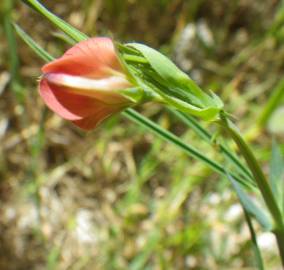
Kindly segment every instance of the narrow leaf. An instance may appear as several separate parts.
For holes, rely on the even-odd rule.
[[[36,0],[22,0],[22,1],[30,6],[35,10],[44,16],[51,22],[64,32],[75,41],[77,42],[88,39],[88,36],[78,30],[67,23],[63,20],[58,17],[48,10],[41,4]]]
[[[272,223],[264,211],[259,208],[252,200],[243,190],[242,188],[236,181],[232,176],[228,175],[228,178],[232,184],[236,192],[241,203],[247,212],[255,218],[258,222],[265,230],[270,231],[272,228]]]
[[[15,24],[14,23],[14,27],[18,35],[26,42],[29,47],[31,47],[34,52],[41,58],[45,61],[48,62],[53,60],[54,58],[50,55],[41,47],[36,43],[33,40],[19,25]]]
[[[201,125],[198,121],[191,116],[182,112],[175,110],[170,110],[171,114],[172,113],[179,119],[184,123],[191,129],[201,138],[205,141],[210,144],[214,143],[213,140],[213,136],[203,127]],[[233,151],[223,144],[219,142],[219,143],[215,144],[221,149],[219,149],[221,153],[230,162],[240,173],[243,177],[247,179],[248,182],[254,182],[253,178],[250,172],[246,166],[240,161],[239,157],[234,154]]]
[[[213,170],[222,175],[227,176],[228,173],[224,166],[207,157],[202,153],[193,147],[185,143],[178,137],[172,133],[164,129],[154,122],[147,118],[143,116],[134,110],[132,109],[127,109],[123,114],[129,119],[155,134],[164,140],[174,145],[184,151],[188,155],[194,158],[203,162],[213,169]],[[240,183],[249,188],[254,188],[253,184],[234,174],[230,173],[229,175],[235,179]]]
[[[255,256],[256,261],[258,269],[260,270],[264,270],[264,265],[260,250],[258,245],[256,235],[251,218],[249,214],[243,206],[244,213],[246,221],[248,225],[251,236],[251,241],[253,249]]]
[[[283,180],[284,174],[284,159],[281,152],[280,148],[277,143],[273,140],[272,149],[272,155],[270,163],[270,182],[273,193],[280,208],[283,211],[282,207],[284,202],[284,178]]]

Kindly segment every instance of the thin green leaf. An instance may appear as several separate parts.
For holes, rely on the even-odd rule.
[[[255,231],[253,225],[252,221],[249,214],[243,206],[244,213],[246,221],[248,225],[251,237],[251,241],[257,264],[258,269],[260,270],[264,270],[264,265],[260,250],[258,245]]]
[[[201,138],[205,141],[209,143],[213,142],[212,141],[212,138],[209,132],[200,125],[193,117],[189,115],[178,111],[173,109],[169,109],[169,111],[173,114],[180,120],[188,127],[192,130]]]
[[[273,193],[279,206],[283,213],[284,193],[284,178],[283,180],[284,172],[284,161],[280,148],[277,143],[273,140],[272,149],[272,155],[270,163],[270,182]]]
[[[171,112],[179,119],[183,122],[197,134],[197,135],[208,143],[211,144],[213,143],[213,136],[204,128],[200,125],[200,123],[191,116],[182,112],[175,110],[170,109],[170,113]],[[224,156],[227,159],[231,162],[234,166],[247,180],[248,181],[252,183],[254,182],[253,178],[249,170],[248,169],[231,150],[221,143],[218,143],[219,148],[220,146],[220,151]]]
[[[135,122],[146,129],[154,133],[164,140],[165,140],[176,146],[185,152],[186,154],[203,162],[213,169],[215,171],[222,175],[227,176],[227,172],[224,168],[224,166],[210,159],[205,156],[199,151],[193,147],[183,142],[180,138],[168,131],[164,129],[157,124],[132,109],[127,109],[123,114],[128,118]],[[231,173],[230,175],[239,182],[248,187],[252,189],[252,184],[248,182],[236,175]]]
[[[132,47],[141,53],[141,55],[145,57],[155,72],[150,73],[148,74],[151,78],[159,83],[164,86],[163,90],[163,94],[172,97],[170,98],[176,97],[181,100],[178,102],[182,104],[175,104],[180,107],[185,108],[188,103],[192,106],[189,109],[191,114],[195,110],[197,111],[199,116],[202,116],[202,111],[204,111],[205,118],[210,118],[214,119],[218,114],[218,113],[223,106],[222,102],[217,96],[213,94],[210,96],[205,92],[192,80],[183,72],[171,61],[165,56],[159,52],[143,44],[135,43],[129,43],[128,46]],[[150,69],[145,68],[145,72]],[[177,103],[177,100],[172,101]],[[169,98],[166,100],[169,101]],[[184,102],[185,104],[181,103]]]
[[[36,0],[22,0],[22,1],[30,6],[35,10],[44,16],[51,22],[64,32],[75,41],[77,42],[88,39],[88,36],[78,30],[67,23],[63,20],[58,17],[48,10],[41,4]]]
[[[154,91],[155,92],[159,94],[167,104],[168,105],[181,111],[190,114],[203,118],[205,120],[211,120],[215,118],[218,115],[219,109],[214,107],[200,108],[190,104],[190,102],[189,104],[190,98],[187,99],[187,103],[183,100],[185,99],[177,98],[173,95],[169,94],[171,93],[166,94],[167,90],[164,86],[160,85],[159,87],[156,87],[157,83],[156,83],[151,86],[151,87]]]
[[[257,186],[266,205],[274,221],[275,230],[281,231],[284,227],[284,223],[281,211],[276,201],[270,186],[252,150],[243,138],[238,129],[227,117],[227,116],[221,113],[220,115],[221,119],[221,124],[235,142],[237,145],[253,175]]]
[[[71,38],[67,34],[60,32],[57,32],[53,33],[53,36],[63,41],[68,44],[74,46],[72,45],[76,44],[76,41]]]
[[[272,223],[270,219],[263,210],[260,209],[251,199],[243,190],[242,188],[236,181],[233,177],[228,174],[228,178],[232,184],[233,187],[236,192],[241,203],[247,212],[255,218],[258,222],[265,230],[269,231],[273,228]]]
[[[241,204],[244,212],[245,219],[247,223],[250,233],[252,246],[257,264],[257,266],[259,270],[264,270],[264,265],[260,250],[258,245],[255,231],[253,225],[250,215],[250,213],[247,209],[247,200],[246,195],[241,189],[238,185],[238,183],[234,181],[234,179],[229,176],[230,177],[228,177],[232,184],[234,188],[235,189]],[[255,208],[253,207],[248,207],[251,208]]]
[[[48,62],[53,60],[54,58],[49,54],[40,46],[35,42],[33,40],[19,25],[15,24],[14,23],[14,27],[17,33],[27,44],[37,55],[45,61]]]

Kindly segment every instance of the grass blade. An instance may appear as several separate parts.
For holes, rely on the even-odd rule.
[[[54,58],[49,54],[40,46],[19,26],[20,25],[14,24],[14,27],[17,33],[30,48],[41,58],[45,61],[48,62],[53,60]]]
[[[228,179],[230,180],[232,185],[236,192],[239,200],[243,209],[245,218],[246,221],[250,232],[251,237],[251,241],[257,264],[258,269],[260,270],[264,270],[264,265],[260,250],[257,241],[256,235],[250,215],[252,215],[257,219],[260,224],[265,223],[261,226],[267,227],[265,228],[270,229],[272,226],[269,221],[261,211],[250,199],[244,192],[238,184],[233,178],[228,175]]]
[[[222,165],[208,158],[199,151],[193,147],[183,142],[180,138],[168,131],[164,129],[160,126],[154,122],[143,116],[134,110],[132,109],[127,109],[123,114],[128,118],[135,122],[146,129],[154,133],[159,136],[159,137],[176,146],[182,150],[188,155],[205,163],[211,168],[218,173],[222,175],[227,176],[227,172]],[[240,183],[248,187],[252,187],[252,184],[245,181],[238,176],[234,174],[229,174]]]
[[[55,15],[47,9],[41,4],[36,0],[21,0],[25,3],[44,16],[51,22],[64,32],[75,41],[77,42],[88,39],[88,36],[78,30],[67,23],[66,22]]]
[[[171,112],[179,119],[183,122],[189,127],[193,130],[194,130],[197,135],[210,144],[212,144],[213,138],[210,133],[199,124],[193,117],[182,112],[170,109]],[[247,167],[245,167],[235,154],[232,153],[226,146],[221,143],[217,145],[221,148],[220,149],[221,153],[234,165],[236,169],[238,169],[247,180],[247,181],[252,182],[254,181],[252,176],[250,172]]]
[[[273,226],[271,221],[263,210],[254,203],[251,199],[243,190],[239,184],[229,175],[228,176],[228,177],[233,187],[236,192],[241,203],[245,210],[257,220],[258,222],[265,230],[269,231],[271,230]]]
[[[280,208],[283,213],[284,195],[284,187],[283,183],[284,171],[284,161],[280,148],[277,143],[273,140],[272,149],[272,155],[270,163],[270,176],[269,178],[272,190],[277,202],[278,202]]]
[[[257,264],[258,269],[261,270],[265,270],[264,265],[260,250],[258,245],[255,231],[253,226],[252,221],[249,214],[245,209],[243,206],[243,209],[245,217],[250,233],[251,237],[251,241],[255,257]]]

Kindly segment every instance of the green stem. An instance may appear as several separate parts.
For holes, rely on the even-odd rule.
[[[197,134],[203,139],[209,143],[213,143],[213,136],[204,128],[193,117],[182,112],[170,109],[171,112],[189,127],[194,130],[196,134]],[[223,144],[221,143],[216,144],[220,147],[220,152],[241,172],[244,177],[246,177],[247,181],[252,182],[253,178],[250,171],[249,171],[247,167],[242,164],[236,155],[234,155],[232,151],[229,149]]]
[[[168,131],[164,129],[157,124],[132,109],[128,109],[123,112],[123,115],[152,132],[154,133],[164,140],[176,146],[182,150],[188,155],[197,159],[205,163],[215,171],[220,174],[225,176],[229,175],[227,171],[223,166],[208,158],[191,146],[183,142],[180,138]],[[248,186],[248,183],[237,175],[230,173],[231,176],[239,182],[247,186]]]
[[[284,224],[281,212],[274,197],[270,186],[251,149],[246,143],[242,137],[236,126],[226,118],[224,114],[221,114],[221,122],[230,135],[237,145],[240,151],[244,157],[255,179],[257,185],[267,206],[274,221],[275,225],[274,232],[277,238],[277,240],[280,239],[278,242],[278,246],[282,261],[284,267],[284,249],[283,251],[284,239],[283,237],[284,233]]]
[[[278,246],[279,248],[280,255],[283,267],[284,270],[284,231],[282,230],[278,230],[280,231],[275,231],[274,233],[276,237]]]
[[[264,200],[274,219],[276,224],[277,228],[284,228],[284,224],[282,218],[281,213],[273,195],[272,191],[252,151],[246,143],[237,129],[229,120],[223,117],[222,120],[225,127],[234,141],[236,142],[240,151],[244,157],[246,161],[254,176],[257,185],[262,195]]]
[[[258,246],[257,240],[254,228],[249,214],[245,209],[246,208],[242,205],[246,221],[251,235],[252,245],[253,245],[253,249],[256,259],[258,267],[259,270],[264,270],[264,266],[260,250]]]
[[[55,15],[47,9],[40,3],[36,0],[23,0],[21,1],[25,3],[38,12],[43,15],[49,20],[54,23],[57,27],[67,34],[72,39],[77,42],[88,39],[88,36],[73,27],[70,27],[70,25]]]
[[[14,23],[13,25],[14,25],[15,30],[17,33],[30,48],[42,59],[46,62],[48,62],[54,60],[55,58],[48,53],[41,47],[36,43],[34,41],[20,26]]]

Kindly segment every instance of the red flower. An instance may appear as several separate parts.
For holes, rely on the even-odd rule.
[[[48,107],[53,111],[63,118],[71,121],[76,125],[84,129],[89,130],[94,128],[103,120],[109,116],[122,110],[133,103],[131,101],[118,92],[120,90],[128,88],[132,86],[126,77],[116,54],[112,40],[108,38],[93,38],[86,41],[82,41],[70,49],[61,57],[45,65],[42,69],[43,75],[40,81],[39,90],[41,96]]]

